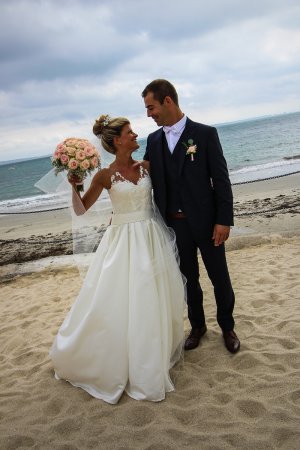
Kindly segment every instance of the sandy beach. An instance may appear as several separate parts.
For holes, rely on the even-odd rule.
[[[300,440],[300,304],[299,300],[300,260],[300,174],[233,187],[236,213],[235,226],[227,246],[227,259],[236,296],[235,318],[237,332],[241,340],[241,351],[233,356],[225,349],[215,317],[216,312],[213,291],[202,264],[199,260],[208,330],[197,350],[185,353],[184,363],[172,370],[176,391],[167,395],[166,400],[159,403],[137,402],[124,395],[118,405],[111,406],[64,382],[55,380],[48,352],[57,330],[79,291],[82,281],[72,260],[71,221],[67,211],[11,216],[0,216],[1,261],[0,272],[1,343],[0,450],[31,448],[38,449],[121,449],[165,450],[176,449],[263,449],[298,449]],[[189,324],[186,318],[185,326],[188,333]]]
[[[265,237],[275,234],[296,234],[300,229],[300,173],[271,180],[233,186],[235,218],[235,225],[232,230],[231,237],[227,244],[228,250],[242,246],[248,246],[249,242],[266,242]],[[58,255],[72,255],[72,228],[70,212],[67,208],[61,210],[27,214],[0,215],[0,266],[15,263],[20,263]],[[259,241],[258,236],[262,237]]]

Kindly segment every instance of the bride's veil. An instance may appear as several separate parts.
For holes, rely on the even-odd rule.
[[[55,169],[52,169],[34,185],[44,193],[56,195],[58,200],[68,207],[72,220],[73,256],[80,272],[84,276],[91,262],[93,254],[98,246],[102,236],[106,228],[109,224],[112,212],[112,206],[107,191],[104,189],[98,199],[87,212],[78,198],[76,209],[81,213],[78,216],[74,211],[72,200],[72,187],[67,178],[67,172],[65,171],[55,174]],[[101,163],[101,168],[108,167],[113,161],[115,157],[104,150],[97,140],[91,143],[99,148]],[[84,181],[84,192],[87,191],[96,172],[96,170],[89,175],[89,173]]]

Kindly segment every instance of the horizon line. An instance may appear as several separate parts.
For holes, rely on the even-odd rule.
[[[222,122],[214,124],[213,125],[213,126],[218,127],[223,127],[236,124],[254,121],[255,120],[261,120],[269,118],[287,115],[290,115],[300,113],[300,110],[297,111],[287,112],[278,113],[274,114],[266,114],[261,116],[257,116],[251,117],[244,119],[240,119],[227,122]],[[11,160],[0,160],[0,165],[4,165],[12,163],[17,163],[31,160],[47,158],[52,156],[52,153],[48,154],[29,157],[24,157]],[[141,137],[142,140],[147,138],[147,136],[143,137]]]

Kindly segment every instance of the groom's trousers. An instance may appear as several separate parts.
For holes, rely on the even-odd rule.
[[[214,292],[217,308],[217,321],[222,330],[229,331],[234,329],[233,311],[235,300],[227,265],[224,243],[219,246],[214,246],[214,241],[210,238],[198,239],[194,236],[186,218],[168,218],[168,225],[174,229],[176,235],[176,239],[180,260],[180,269],[187,280],[187,291],[188,317],[193,328],[202,328],[205,324],[205,317],[203,305],[203,293],[199,281],[199,276],[198,249],[199,249],[205,268],[214,288]]]

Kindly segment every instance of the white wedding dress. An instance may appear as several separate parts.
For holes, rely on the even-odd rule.
[[[185,289],[183,279],[178,267],[175,255],[174,237],[152,206],[152,189],[150,177],[146,171],[141,168],[140,177],[136,185],[116,173],[112,178],[112,185],[109,193],[113,208],[112,223],[107,229],[94,256],[79,295],[59,330],[50,352],[54,367],[56,378],[67,380],[73,385],[83,389],[93,396],[112,404],[117,403],[124,391],[131,397],[138,400],[159,401],[165,399],[165,393],[175,390],[168,371],[180,358],[184,336],[183,319]]]

